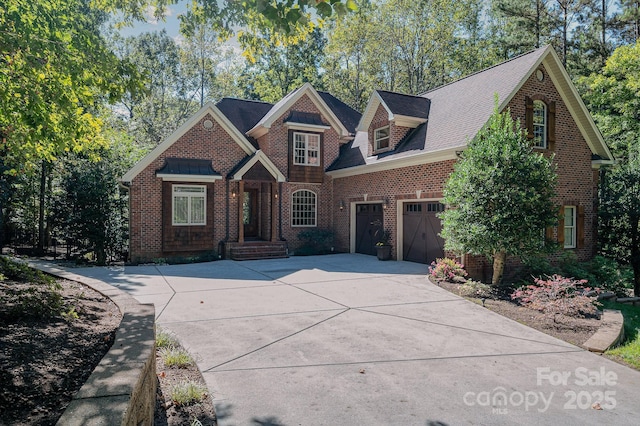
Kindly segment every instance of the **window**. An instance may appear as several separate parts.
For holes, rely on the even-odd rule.
[[[184,185],[173,185],[172,194],[172,225],[206,225],[206,186]]]
[[[537,148],[547,149],[547,107],[545,103],[541,101],[537,100],[533,102],[533,146]]]
[[[375,151],[383,150],[389,148],[390,132],[390,126],[379,128],[374,131],[374,143]]]
[[[564,248],[576,248],[576,206],[564,206]]]
[[[297,227],[309,226],[310,227],[315,227],[317,218],[317,197],[314,192],[307,190],[297,190],[292,195],[292,226]]]
[[[296,132],[293,134],[294,142],[294,148],[293,152],[294,162],[295,165],[320,166],[320,135],[316,134],[300,133]]]

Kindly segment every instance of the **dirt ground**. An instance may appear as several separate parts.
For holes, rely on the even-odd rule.
[[[37,318],[8,319],[0,309],[0,411],[0,425],[49,425],[54,424],[112,344],[121,316],[117,307],[112,301],[91,289],[75,282],[60,280],[64,301],[73,304],[79,319],[67,321],[60,317],[47,319]],[[7,285],[24,285],[5,281]]]
[[[502,295],[499,299],[486,299],[484,303],[485,307],[501,315],[562,340],[580,347],[585,342],[596,332],[599,327],[601,322],[599,318],[595,317],[585,318],[574,318],[561,315],[554,319],[547,316],[538,311],[523,307],[512,301],[504,299],[506,295]],[[442,282],[438,282],[437,285],[455,294],[459,295],[458,289],[460,285],[455,283]],[[482,304],[481,299],[472,299],[477,303]]]

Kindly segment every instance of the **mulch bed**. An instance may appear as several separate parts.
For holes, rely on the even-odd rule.
[[[113,302],[99,293],[81,284],[66,280],[60,280],[62,295],[66,303],[72,304],[79,315],[78,319],[67,321],[61,317],[47,318],[30,317],[18,319],[7,317],[0,305],[0,385],[2,389],[0,396],[0,425],[54,425],[76,393],[86,381],[95,367],[111,346],[121,318],[120,312]],[[4,284],[19,286],[26,285],[5,281]]]
[[[588,340],[598,329],[601,323],[600,319],[595,317],[581,318],[576,318],[560,315],[554,319],[536,310],[529,309],[518,304],[510,300],[505,299],[506,295],[502,295],[495,299],[486,299],[484,305],[487,308],[499,314],[559,339],[575,345],[580,346]],[[441,281],[437,285],[459,296],[459,288],[460,284]],[[478,303],[482,304],[481,300],[470,298]]]

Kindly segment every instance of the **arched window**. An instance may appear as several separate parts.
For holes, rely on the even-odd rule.
[[[313,227],[317,226],[317,197],[314,192],[307,190],[299,190],[292,193],[291,215],[292,213],[291,222],[292,226],[297,227]]]
[[[533,147],[545,149],[547,148],[547,107],[545,103],[536,99],[533,103]]]

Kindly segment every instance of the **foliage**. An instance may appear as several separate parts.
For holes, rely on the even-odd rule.
[[[157,348],[174,348],[179,346],[178,340],[174,334],[163,329],[159,327],[156,327],[156,335],[155,339]]]
[[[442,236],[446,242],[445,248],[455,252],[486,256],[494,259],[493,285],[501,281],[506,255],[526,257],[548,250],[553,246],[544,243],[544,230],[558,222],[557,209],[552,200],[555,194],[556,178],[555,167],[549,159],[534,151],[521,128],[519,121],[514,122],[509,111],[499,113],[496,107],[488,122],[469,143],[445,185],[443,202],[451,207],[438,215],[442,220]]]
[[[182,381],[171,387],[170,397],[176,406],[185,406],[203,401],[206,396],[208,391],[206,387],[194,381]]]
[[[466,277],[467,273],[464,269],[464,265],[460,264],[456,260],[448,258],[437,258],[436,261],[432,262],[429,268],[429,272],[430,276],[437,280],[453,281],[455,277]]]
[[[13,261],[5,257],[0,257],[0,275],[5,276],[0,282],[0,316],[3,320],[10,321],[22,318],[37,317],[54,317],[66,313],[64,302],[60,292],[61,288],[60,284],[53,278],[29,267],[23,263]],[[5,282],[10,280],[15,282]]]
[[[588,89],[584,94],[585,100],[590,107],[594,118],[607,142],[617,156],[627,158],[630,152],[637,152],[640,148],[640,141],[638,137],[640,130],[640,40],[633,45],[623,46],[616,49],[606,63],[600,74],[594,74],[581,80],[581,84]]]
[[[588,315],[595,315],[597,312],[597,298],[598,288],[592,289],[585,286],[587,280],[575,280],[571,278],[566,278],[559,275],[553,275],[547,279],[535,278],[535,284],[522,287],[512,293],[511,298],[520,302],[523,306],[540,311],[546,314],[553,315],[555,321],[555,316],[559,314],[571,317],[582,317]],[[591,292],[592,296],[587,294]]]
[[[624,264],[630,264],[634,272],[634,292],[636,296],[640,296],[640,154],[630,161],[624,162],[605,172],[601,183],[599,200],[600,250],[604,255],[614,258]],[[640,146],[637,151],[640,153]]]
[[[306,230],[299,232],[297,238],[301,241],[301,245],[296,251],[296,255],[311,255],[326,254],[332,252],[335,236],[335,231],[331,229],[314,228],[312,229]]]
[[[608,301],[603,301],[603,309],[613,309],[621,311],[624,318],[624,332],[625,340],[616,348],[608,350],[605,354],[621,359],[626,363],[640,370],[640,309],[636,306]]]
[[[493,296],[493,287],[483,283],[471,280],[470,280],[460,285],[459,290],[459,294],[464,297],[485,298],[489,298]]]
[[[0,134],[5,140],[0,147],[0,162],[9,166],[9,172],[15,174],[32,168],[44,160],[51,161],[66,152],[86,152],[106,146],[106,142],[101,135],[102,122],[92,110],[98,101],[117,99],[125,87],[135,80],[135,72],[128,63],[120,61],[110,52],[100,35],[98,29],[105,17],[82,0],[57,0],[53,2],[40,0],[13,0],[0,6],[0,43],[2,54],[0,61]]]
[[[184,368],[194,363],[192,356],[183,348],[179,346],[168,346],[160,349],[159,354],[163,361],[166,367],[171,367]]]
[[[380,234],[380,235],[375,234],[377,235],[374,236],[378,238],[378,241],[376,242],[376,246],[385,246],[390,245],[391,235],[391,231],[387,229],[385,229]]]

